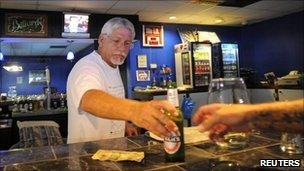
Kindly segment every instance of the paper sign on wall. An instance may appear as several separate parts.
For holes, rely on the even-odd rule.
[[[136,70],[136,75],[137,81],[150,81],[150,70]]]
[[[137,58],[138,68],[147,68],[147,55],[138,55]]]

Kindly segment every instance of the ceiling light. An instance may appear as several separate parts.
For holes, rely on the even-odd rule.
[[[222,23],[224,21],[223,18],[219,17],[216,17],[214,21],[216,23]]]
[[[0,61],[3,61],[4,59],[3,53],[2,53],[0,49]]]
[[[224,0],[193,0],[190,2],[194,3],[205,4],[215,5],[216,6],[222,3]]]
[[[241,22],[241,25],[248,25],[248,21],[246,20],[245,20]]]
[[[169,19],[172,20],[176,19],[176,16],[170,16]]]
[[[0,61],[3,61],[4,59],[4,58],[3,54],[1,50],[1,42],[4,40],[0,40]]]
[[[9,72],[18,72],[23,71],[23,67],[20,65],[16,63],[8,63],[2,67]]]
[[[69,51],[67,55],[67,60],[73,60],[74,58],[74,53],[71,51]]]
[[[69,49],[67,55],[66,59],[72,61],[75,57],[73,51],[71,49],[71,45],[73,42],[73,40],[68,40],[69,45],[68,48]]]

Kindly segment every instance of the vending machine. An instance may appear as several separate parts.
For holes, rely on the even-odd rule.
[[[239,67],[239,53],[238,44],[236,43],[214,43],[216,44],[212,44],[212,58],[213,78],[229,78],[238,77],[240,76]]]
[[[211,43],[199,42],[192,42],[188,43],[184,43],[175,45],[175,60],[176,76],[177,86],[187,88],[196,88],[204,86],[208,86],[212,77],[212,48]]]

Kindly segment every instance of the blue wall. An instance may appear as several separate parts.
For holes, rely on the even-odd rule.
[[[71,61],[66,60],[66,56],[50,56],[42,58],[40,57],[5,57],[5,61],[1,61],[0,65],[1,69],[0,76],[1,80],[0,83],[1,87],[0,92],[8,92],[9,86],[16,85],[17,95],[41,94],[43,93],[43,88],[47,84],[37,84],[35,85],[29,84],[29,70],[44,70],[47,65],[50,70],[51,78],[51,82],[50,86],[56,88],[58,92],[66,92],[66,83],[68,75],[75,63],[84,56],[93,50],[93,45],[92,45],[79,52],[75,56],[75,60],[71,62]],[[12,62],[16,62],[23,67],[23,72],[9,72],[2,68],[2,67],[7,61]],[[17,77],[23,77],[23,84],[17,84]]]
[[[304,44],[303,39],[304,39],[303,30],[304,12],[303,11],[278,18],[243,27],[242,29],[241,54],[240,52],[241,59],[240,64],[244,67],[248,67],[254,69],[258,71],[258,75],[262,80],[264,73],[273,72],[279,77],[280,77],[288,74],[290,70],[298,70],[303,72],[303,54],[304,50],[303,48]]]
[[[9,86],[16,85],[18,95],[39,94],[43,93],[43,87],[47,86],[44,84],[30,85],[29,82],[29,70],[44,70],[45,66],[49,66],[51,74],[51,82],[50,86],[56,88],[60,92],[65,92],[66,83],[67,77],[70,71],[74,64],[74,63],[66,60],[65,57],[47,57],[46,62],[40,62],[38,56],[37,58],[29,57],[25,57],[15,58],[11,57],[6,59],[9,61],[17,61],[23,68],[23,72],[9,72],[3,69],[1,70],[2,78],[2,92],[8,92]],[[23,81],[22,84],[17,84],[17,77],[22,77]]]
[[[162,24],[164,27],[164,47],[143,47],[141,41],[136,41],[134,48],[130,51],[130,55],[127,61],[129,70],[128,71],[129,76],[128,93],[130,98],[130,93],[132,89],[136,86],[146,86],[151,84],[151,81],[140,82],[136,81],[137,59],[137,55],[146,54],[148,61],[148,69],[150,63],[157,63],[159,68],[163,64],[172,68],[173,73],[175,74],[174,48],[174,45],[181,43],[181,41],[177,29],[184,30],[188,30],[209,31],[216,32],[219,37],[221,41],[227,41],[240,42],[240,36],[241,28],[237,27],[210,26],[198,25],[174,24]],[[143,24],[147,24],[151,25],[160,23],[140,23]],[[142,41],[142,36],[141,39]]]

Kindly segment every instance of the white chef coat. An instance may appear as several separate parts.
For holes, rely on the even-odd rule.
[[[99,89],[112,95],[116,97],[123,98],[125,94],[123,85],[118,66],[117,68],[113,68],[106,63],[97,52],[94,51],[77,62],[70,73],[68,78],[67,85],[68,116],[68,138],[67,143],[72,143],[90,141],[112,138],[123,137],[125,132],[125,121],[105,119],[97,117],[80,109],[80,102],[82,97],[85,92],[91,89]]]

